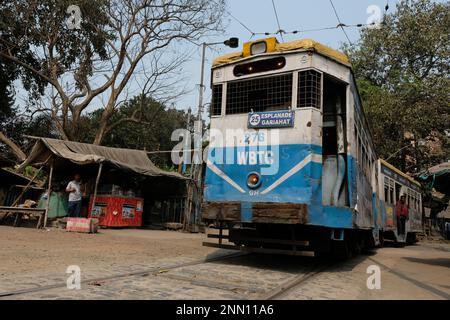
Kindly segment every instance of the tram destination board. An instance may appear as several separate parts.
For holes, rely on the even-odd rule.
[[[418,192],[422,192],[421,191],[420,187],[410,181],[398,174],[388,168],[382,164],[381,167],[381,172],[387,176],[408,187]]]
[[[294,127],[295,112],[288,110],[283,111],[258,112],[248,113],[248,128],[273,128]]]

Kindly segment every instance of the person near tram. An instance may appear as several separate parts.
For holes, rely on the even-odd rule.
[[[405,196],[403,193],[398,201],[396,205],[395,210],[397,221],[397,230],[399,235],[405,235],[406,229],[406,221],[408,220],[409,216],[409,209],[407,204],[405,200]]]

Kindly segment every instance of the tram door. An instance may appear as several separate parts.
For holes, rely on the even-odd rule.
[[[347,84],[344,83],[330,76],[324,75],[323,84],[323,117],[322,150],[323,167],[322,178],[322,204],[328,206],[338,206],[343,207],[349,205],[347,174],[347,160],[346,153],[347,147],[346,124],[346,94]]]

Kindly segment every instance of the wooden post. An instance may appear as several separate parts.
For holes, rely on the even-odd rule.
[[[93,198],[92,204],[92,208],[90,208],[91,212],[91,214],[94,207],[95,207],[95,203],[96,199],[98,186],[102,170],[103,166],[103,162],[101,162],[99,166],[98,173],[96,179]]]
[[[49,160],[51,156],[49,156],[42,166],[39,169],[28,183],[22,190],[20,194],[15,200],[11,206],[12,207],[16,207],[20,201],[20,200],[24,194],[28,191],[32,184],[39,174],[43,168],[47,163]],[[8,211],[2,218],[0,221],[1,224],[6,218],[7,218],[10,213]],[[17,221],[17,216],[16,219]]]
[[[50,204],[51,189],[52,185],[52,181],[54,165],[53,159],[51,162],[49,178],[48,184],[47,197],[47,201],[45,214],[44,219],[44,223],[43,227],[45,228],[47,223],[48,215]],[[40,226],[40,222],[38,222],[38,227]]]
[[[19,196],[16,198],[14,202],[11,206],[14,207],[20,202],[20,200],[25,193],[27,191],[28,191],[31,185],[37,177],[40,172],[41,171],[43,167],[41,167],[35,174],[25,187],[23,189]]]

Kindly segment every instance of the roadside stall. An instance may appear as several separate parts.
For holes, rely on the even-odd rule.
[[[91,196],[88,207],[92,209],[88,212],[88,217],[99,219],[99,225],[110,227],[142,226],[142,221],[144,198],[136,197],[134,193],[126,193],[120,192],[120,186],[115,186],[111,192],[101,192],[101,194],[97,195],[95,199],[95,206],[93,203],[94,199]]]
[[[170,185],[174,183],[184,185],[185,177],[177,173],[162,170],[154,165],[147,155],[145,151],[139,150],[106,147],[89,144],[46,138],[36,138],[37,141],[27,159],[21,164],[21,168],[46,162],[49,173],[49,183],[46,191],[38,206],[46,208],[44,227],[49,218],[67,216],[67,205],[60,205],[61,202],[66,202],[60,198],[59,193],[64,195],[65,188],[75,174],[81,175],[82,202],[81,217],[98,218],[100,226],[109,227],[136,227],[141,226],[145,208],[146,199],[152,199],[152,189],[164,188],[164,184]]]

